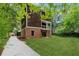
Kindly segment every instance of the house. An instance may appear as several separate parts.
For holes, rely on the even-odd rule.
[[[27,4],[27,8],[25,10],[28,14],[29,17],[28,17],[24,15],[24,17],[21,21],[22,26],[21,29],[22,27],[21,32],[21,36],[24,38],[29,38],[33,37],[38,38],[43,37],[47,37],[51,35],[51,22],[50,21],[42,20],[40,18],[40,14],[32,11],[31,13],[30,8]]]

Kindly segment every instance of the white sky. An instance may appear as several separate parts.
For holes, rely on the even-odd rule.
[[[0,0],[0,3],[79,3],[79,0]]]

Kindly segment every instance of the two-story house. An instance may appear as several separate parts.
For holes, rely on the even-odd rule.
[[[35,37],[36,38],[43,37],[47,37],[51,35],[51,30],[52,32],[51,27],[51,22],[49,21],[43,20],[40,18],[40,14],[32,11],[31,13],[29,5],[27,5],[26,9],[26,13],[27,12],[29,17],[25,16],[24,17],[21,21],[22,26],[21,35],[22,37],[27,38]]]

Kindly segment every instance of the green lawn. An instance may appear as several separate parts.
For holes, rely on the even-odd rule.
[[[0,40],[0,48],[4,48],[4,44],[5,45],[7,40],[1,39]]]
[[[41,55],[48,56],[64,56],[62,55],[67,56],[75,56],[79,55],[79,38],[75,37],[64,37],[52,35],[51,37],[47,38],[34,39],[30,39],[26,40],[26,44],[28,45],[38,53]]]
[[[7,41],[7,39],[0,39],[0,56],[2,52]]]

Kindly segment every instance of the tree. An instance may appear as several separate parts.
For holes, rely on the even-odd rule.
[[[1,10],[0,15],[0,39],[3,39],[9,36],[7,36],[8,34],[8,33],[12,31],[14,27],[17,27],[17,24],[18,20],[22,20],[21,19],[25,13],[24,12],[25,4],[0,4],[0,12]],[[19,26],[20,26],[20,25],[19,24]]]
[[[73,32],[79,32],[79,26],[78,28],[79,24],[79,18],[78,20],[79,14],[79,10],[78,6],[79,6],[78,4],[67,4],[63,7],[66,8],[64,12],[63,13],[63,20],[61,26],[57,26],[60,27],[59,30],[59,32],[68,32],[66,33]],[[62,11],[62,10],[61,9],[61,11]]]
[[[71,7],[68,13],[64,18],[64,24],[63,22],[64,28],[66,31],[67,32],[72,32],[79,31],[79,26],[78,28],[79,24],[79,17],[78,19],[79,15],[79,10],[78,5],[75,5],[71,6]]]

